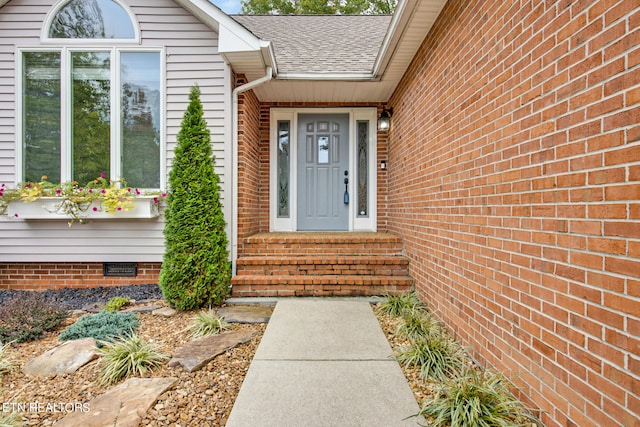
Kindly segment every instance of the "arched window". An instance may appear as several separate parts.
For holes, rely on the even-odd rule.
[[[119,4],[112,0],[71,0],[59,9],[50,21],[48,32],[48,37],[58,39],[135,39],[135,28],[127,11]]]
[[[20,94],[18,101],[21,112],[18,123],[22,141],[19,157],[22,165],[21,180],[38,182],[43,175],[48,176],[50,182],[77,181],[83,185],[101,175],[113,180],[124,179],[133,187],[159,189],[162,183],[161,165],[163,114],[161,103],[163,96],[162,65],[163,49],[139,46],[139,34],[135,17],[119,0],[72,0],[61,2],[52,9],[43,28],[44,45],[37,48],[20,48],[19,66],[21,71],[19,77]]]

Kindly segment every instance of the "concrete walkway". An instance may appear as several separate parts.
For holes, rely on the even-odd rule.
[[[360,301],[321,299],[285,299],[278,302],[249,369],[227,423],[227,427],[365,426],[370,427],[415,426],[425,421],[409,417],[417,413],[419,407],[383,333],[369,303]]]

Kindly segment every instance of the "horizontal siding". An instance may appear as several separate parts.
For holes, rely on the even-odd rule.
[[[229,139],[230,130],[225,131],[225,100],[230,99],[227,81],[229,73],[227,67],[217,51],[217,34],[171,0],[132,0],[127,2],[138,20],[143,47],[165,48],[166,58],[165,113],[166,171],[168,175],[183,115],[188,105],[191,86],[196,82],[200,88],[205,118],[210,130],[216,162],[216,171],[221,175],[223,203],[230,189],[225,156],[227,152],[225,141]],[[83,262],[127,261],[156,262],[162,260],[164,238],[162,232],[164,225],[162,220],[104,220],[68,226],[66,221],[21,221],[0,217],[0,262],[57,261]],[[15,47],[39,47],[42,22],[55,1],[51,0],[10,0],[0,11],[0,182],[12,186],[16,177],[15,124]],[[231,206],[225,206],[225,218],[231,218]]]

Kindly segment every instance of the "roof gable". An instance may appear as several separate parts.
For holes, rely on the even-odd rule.
[[[278,66],[278,71],[281,78],[297,73],[348,73],[371,74],[379,51],[391,19],[391,15],[236,15],[231,17],[261,39],[271,41]]]

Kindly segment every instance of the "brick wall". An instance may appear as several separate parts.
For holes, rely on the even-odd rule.
[[[103,263],[0,263],[0,289],[39,290],[66,288],[64,287],[83,288],[106,286],[157,284],[162,263],[137,263],[137,277],[125,277],[103,276]]]
[[[545,411],[542,418],[547,426],[637,426],[640,411],[640,7],[637,1],[551,1],[449,0],[388,105],[395,108],[389,140],[389,229],[403,236],[418,292],[482,363],[508,373],[527,401]]]
[[[266,207],[260,207],[264,205],[264,185],[261,181],[261,156],[260,103],[252,90],[238,94],[238,232],[240,239],[264,230],[264,223],[261,223],[261,212],[266,208],[268,213],[268,192],[266,196]],[[246,83],[245,76],[239,75],[236,82],[237,86]],[[268,190],[268,168],[267,170],[267,186]],[[268,232],[268,214],[266,225]]]

